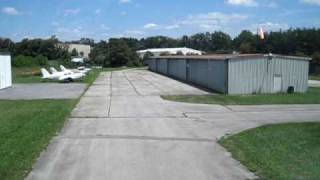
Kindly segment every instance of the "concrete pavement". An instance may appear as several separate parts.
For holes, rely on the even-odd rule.
[[[320,81],[318,80],[309,80],[308,83],[309,87],[320,87]]]
[[[46,99],[74,99],[79,98],[86,88],[87,86],[86,84],[74,83],[69,84],[55,83],[37,83],[35,84],[14,84],[13,87],[1,90],[0,91],[0,99],[3,100],[25,100]]]
[[[208,94],[206,92],[158,74],[143,70],[127,70],[129,71],[103,72],[81,99],[61,133],[53,139],[48,148],[40,157],[27,179],[92,179],[96,180],[103,179],[120,180],[134,179],[145,180],[154,179],[158,180],[177,179],[191,180],[198,179],[253,179],[256,177],[236,161],[216,142],[221,136],[238,132],[247,129],[270,123],[310,121],[319,121],[320,105],[270,106],[228,106],[191,104],[165,101],[158,95],[177,94]]]

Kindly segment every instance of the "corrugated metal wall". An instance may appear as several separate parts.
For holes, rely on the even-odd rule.
[[[153,59],[148,62],[149,68],[153,71],[170,76],[174,78],[195,84],[203,87],[209,89],[220,92],[225,93],[227,92],[227,85],[226,81],[227,75],[227,68],[226,61],[197,60],[193,59],[191,60],[179,59],[175,59]]]
[[[188,73],[188,81],[192,82],[193,83],[204,87],[208,87],[208,82],[210,77],[208,77],[209,68],[208,67],[208,60],[189,60]]]
[[[172,59],[168,60],[168,75],[181,80],[186,81],[187,81],[187,66],[187,62],[186,60],[176,59]]]
[[[214,60],[189,60],[188,62],[189,66],[188,71],[188,81],[192,82],[193,83],[215,91],[226,93],[227,91],[227,76],[227,66],[226,61]]]
[[[266,58],[259,58],[261,59],[235,60],[229,60],[228,85],[228,94],[242,94],[265,93],[275,93],[274,88],[274,76],[280,76],[282,80],[281,87],[281,92],[287,92],[289,86],[293,86],[296,92],[306,92],[308,85],[308,70],[309,62],[304,60],[299,60],[276,58],[269,60]]]
[[[219,92],[226,93],[227,93],[228,88],[227,85],[228,81],[227,83],[228,68],[227,61],[209,61],[208,67],[209,69],[208,74],[208,78],[210,78],[208,81],[208,88]]]
[[[274,58],[272,62],[272,73],[275,74],[282,74],[282,92],[286,92],[289,86],[293,86],[294,87],[296,92],[306,92],[308,88],[309,61],[299,60],[293,60],[278,58]]]
[[[152,71],[155,71],[155,73],[157,69],[156,65],[157,66],[156,60],[157,61],[156,59],[149,59],[148,62],[149,69]]]
[[[167,61],[169,60],[165,59],[161,59],[163,60],[157,60],[156,64],[157,62],[157,72],[161,73],[162,74],[166,74],[167,76],[168,72],[168,66]]]
[[[276,93],[275,88],[275,78],[276,76],[279,83],[279,77],[281,78],[279,91],[283,92],[287,92],[289,86],[293,86],[296,92],[305,92],[308,88],[308,75],[309,61],[304,60],[275,57],[271,60],[269,60],[265,57],[257,58],[255,59],[245,59],[215,60],[193,59],[152,59],[148,61],[150,70],[157,72],[188,82],[201,86],[205,88],[224,93],[233,94],[243,94],[266,93]]]

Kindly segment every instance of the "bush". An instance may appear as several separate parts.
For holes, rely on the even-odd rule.
[[[34,58],[29,56],[27,56],[20,55],[13,58],[12,65],[15,67],[23,67],[40,66],[47,66],[48,64],[48,58],[42,55],[38,55],[38,56]]]
[[[176,55],[184,55],[182,51],[177,51]]]
[[[15,67],[28,67],[33,65],[33,58],[29,56],[26,56],[20,55],[14,58],[13,59],[12,65]]]
[[[35,61],[33,61],[37,64],[35,65],[46,66],[48,65],[48,58],[42,55],[39,55],[35,57]]]
[[[315,52],[312,56],[312,58],[313,62],[314,62],[318,64],[320,64],[320,52]]]

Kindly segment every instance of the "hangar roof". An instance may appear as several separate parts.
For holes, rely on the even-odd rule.
[[[183,56],[165,56],[155,57],[153,58],[160,59],[180,59],[207,60],[228,60],[232,59],[237,60],[243,60],[259,58],[265,58],[269,57],[276,58],[293,59],[298,60],[305,60],[309,61],[313,59],[306,57],[291,56],[272,54],[209,54],[207,55],[201,55]]]

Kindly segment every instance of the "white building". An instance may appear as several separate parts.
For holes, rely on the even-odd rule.
[[[157,57],[163,54],[170,55],[175,55],[181,53],[184,55],[201,55],[204,53],[201,51],[185,47],[181,47],[183,48],[156,48],[143,50],[137,51],[138,54],[142,59],[147,52],[153,53],[152,54]]]
[[[71,61],[75,63],[84,63],[84,58],[72,58]]]
[[[70,53],[74,50],[72,49],[76,49],[79,54],[79,56],[84,58],[85,59],[89,59],[89,54],[91,53],[91,49],[90,45],[78,44],[68,44],[68,50]],[[83,54],[83,56],[80,55]]]
[[[12,86],[12,82],[11,65],[11,55],[8,53],[0,53],[0,89],[2,89],[7,88]]]
[[[72,53],[73,49],[74,49],[78,52],[79,56],[80,57],[81,57],[87,60],[89,59],[89,55],[91,52],[91,47],[90,45],[80,44],[73,44],[65,43],[61,43],[57,45],[60,49],[61,48],[68,50],[69,53]],[[81,56],[82,55],[84,56]]]

